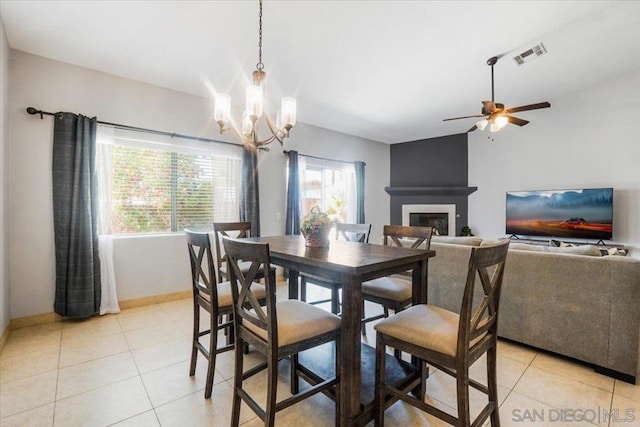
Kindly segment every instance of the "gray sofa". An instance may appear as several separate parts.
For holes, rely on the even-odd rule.
[[[506,265],[501,300],[498,331],[499,336],[593,364],[601,372],[633,382],[639,371],[640,299],[640,259],[618,256],[591,256],[554,252],[543,252],[539,249],[512,244],[520,249],[510,248]],[[429,261],[428,297],[430,303],[458,312],[462,295],[471,248],[470,244],[478,244],[480,240],[459,238],[456,244],[439,242],[434,237],[431,246],[437,255]]]

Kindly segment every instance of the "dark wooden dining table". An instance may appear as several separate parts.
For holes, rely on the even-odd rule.
[[[426,303],[427,297],[427,285],[428,259],[435,256],[435,251],[404,248],[390,246],[340,241],[331,241],[330,246],[325,248],[316,248],[306,247],[304,238],[300,236],[274,236],[248,239],[269,244],[272,263],[288,269],[289,279],[289,299],[297,299],[299,290],[298,279],[300,272],[311,274],[342,284],[342,312],[340,381],[339,412],[335,425],[344,426],[363,425],[373,417],[372,402],[362,400],[372,400],[373,389],[366,393],[362,390],[363,381],[371,386],[373,378],[370,371],[363,380],[362,373],[361,320],[363,316],[362,282],[406,271],[412,269],[413,304]]]

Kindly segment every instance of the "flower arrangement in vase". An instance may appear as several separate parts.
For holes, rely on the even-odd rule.
[[[305,239],[305,245],[308,247],[329,247],[329,234],[332,223],[328,215],[320,210],[319,206],[315,206],[311,210],[302,220],[300,230]]]

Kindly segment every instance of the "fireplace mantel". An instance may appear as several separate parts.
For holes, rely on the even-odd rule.
[[[432,196],[466,196],[476,191],[478,187],[456,186],[427,186],[423,187],[415,186],[410,187],[385,187],[385,191],[390,195],[397,196],[413,196],[417,195]]]

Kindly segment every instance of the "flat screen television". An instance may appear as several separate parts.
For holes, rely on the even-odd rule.
[[[506,192],[506,233],[513,235],[542,236],[607,240],[612,239],[613,205],[613,188],[588,188],[582,189],[523,191]]]

